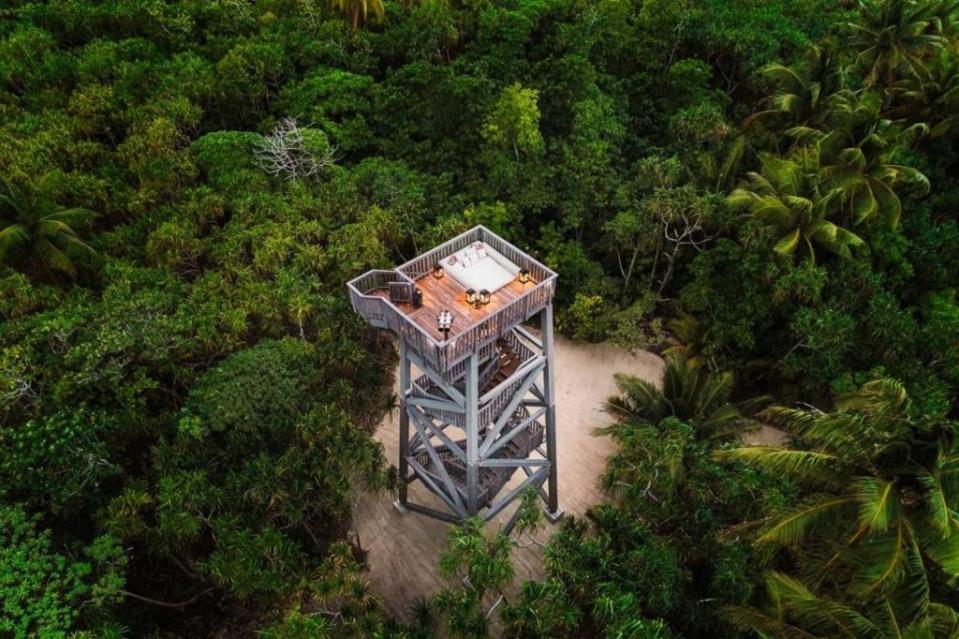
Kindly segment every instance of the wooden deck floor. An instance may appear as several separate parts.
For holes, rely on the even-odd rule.
[[[514,280],[491,295],[490,303],[477,309],[465,302],[466,287],[448,275],[438,280],[429,275],[422,277],[416,281],[416,285],[423,291],[423,305],[417,309],[411,304],[397,304],[396,306],[429,334],[438,340],[442,340],[443,336],[437,328],[437,317],[440,311],[447,310],[453,314],[453,322],[449,335],[451,339],[462,333],[472,325],[513,302],[524,293],[536,287],[534,280],[522,285],[518,280]],[[377,290],[370,293],[388,299],[388,292],[384,290]]]

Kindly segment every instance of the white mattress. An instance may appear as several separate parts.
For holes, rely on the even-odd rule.
[[[466,287],[479,291],[485,289],[492,293],[510,283],[516,276],[519,269],[504,257],[484,243],[478,242],[441,261],[447,273]]]

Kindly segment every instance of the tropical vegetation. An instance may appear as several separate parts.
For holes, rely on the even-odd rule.
[[[959,5],[953,0],[176,0],[8,0],[0,3],[0,637],[637,637],[959,637],[959,441]],[[400,619],[391,615],[364,571],[369,555],[353,523],[361,490],[388,498],[397,476],[372,432],[393,406],[394,347],[351,312],[343,283],[367,269],[388,267],[480,222],[557,270],[556,326],[566,336],[664,355],[661,381],[621,376],[600,436],[613,450],[601,475],[602,500],[583,515],[547,527],[529,497],[512,537],[494,535],[474,521],[450,529],[449,548],[437,567],[447,587]],[[510,557],[535,550],[543,556],[542,578],[519,580]],[[752,445],[756,433],[777,435],[769,445]]]

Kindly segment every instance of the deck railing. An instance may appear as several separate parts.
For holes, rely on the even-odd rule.
[[[463,233],[419,256],[399,266],[396,270],[405,274],[413,280],[417,279],[429,273],[432,267],[444,259],[475,242],[481,241],[487,244],[521,269],[526,268],[534,281],[541,282],[551,278],[555,273],[539,264],[534,258],[516,248],[481,225],[470,230]]]
[[[354,310],[375,326],[389,329],[406,340],[408,346],[434,370],[448,378],[452,368],[477,349],[506,334],[513,327],[523,322],[549,304],[554,295],[557,275],[482,226],[478,226],[460,235],[391,271],[385,270],[370,271],[350,281],[347,285]],[[389,282],[402,281],[411,283],[428,273],[437,262],[476,241],[484,241],[519,267],[528,269],[535,284],[510,303],[443,342],[433,337],[386,298],[369,293],[387,287]]]

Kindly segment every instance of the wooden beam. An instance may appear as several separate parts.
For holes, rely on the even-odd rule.
[[[410,414],[416,420],[417,420],[434,435],[456,455],[465,465],[466,459],[465,451],[452,440],[442,429],[438,428],[427,419],[419,415],[415,411]]]
[[[437,510],[432,508],[411,502],[406,502],[408,503],[404,506],[411,511],[418,513],[453,524],[458,524],[462,522],[462,518],[457,517]]]
[[[543,352],[547,362],[543,375],[544,381],[544,400],[547,405],[545,438],[547,457],[550,461],[548,484],[549,501],[548,506],[551,517],[557,518],[561,515],[558,499],[558,465],[556,439],[555,393],[554,348],[553,337],[553,308],[551,303],[543,309],[541,316],[541,323],[543,338]]]
[[[545,415],[547,408],[542,408],[525,419],[518,425],[511,429],[508,433],[496,440],[493,444],[484,454],[485,457],[490,457],[494,454],[501,448],[506,445],[533,422]]]
[[[399,453],[398,468],[399,476],[405,479],[409,473],[407,459],[409,455],[409,417],[407,413],[406,397],[410,383],[410,362],[407,356],[408,350],[405,340],[401,338],[399,345],[400,367],[399,381],[400,395]],[[398,500],[401,506],[406,506],[408,498],[407,481],[402,481],[399,486],[398,493]]]
[[[455,402],[461,404],[465,404],[465,398],[463,394],[450,384],[449,384],[439,375],[428,366],[423,363],[422,359],[412,352],[408,354],[410,361],[432,381]]]
[[[429,473],[414,459],[410,457],[409,463],[414,472],[419,476],[420,480],[450,508],[450,510],[465,518],[466,514],[449,495],[446,494],[433,480]]]
[[[510,503],[516,497],[529,486],[533,485],[537,487],[548,477],[549,466],[541,468],[518,485],[500,499],[490,506],[489,510],[484,516],[484,521],[488,521],[494,517]]]
[[[481,452],[485,456],[502,428],[509,420],[530,387],[536,380],[536,378],[545,364],[545,360],[542,360],[528,372],[528,377],[519,387],[511,400],[500,414],[493,426],[490,430],[484,442]]]
[[[411,396],[407,399],[407,403],[414,406],[418,406],[423,408],[462,414],[465,410],[463,406],[448,402],[425,398],[415,396]]]
[[[542,466],[548,464],[548,460],[544,459],[534,459],[528,458],[520,459],[496,458],[494,459],[488,459],[480,462],[480,466],[484,468],[529,468]]]
[[[534,346],[539,349],[543,349],[543,343],[536,337],[523,327],[520,325],[516,325],[513,329],[518,335],[524,338]]]
[[[538,356],[526,362],[515,370],[511,375],[501,382],[495,387],[483,395],[480,399],[480,405],[485,404],[494,399],[513,383],[519,379],[522,379],[533,367],[540,366],[545,363],[545,358]]]
[[[477,514],[479,508],[478,501],[478,463],[479,459],[478,424],[478,355],[474,352],[469,358],[466,370],[466,391],[465,406],[467,453],[467,511],[471,516]]]
[[[457,503],[454,509],[463,513],[463,504],[458,491],[443,462],[436,450],[430,443],[430,438],[427,436],[423,427],[418,420],[414,419],[413,424],[420,436],[426,444],[426,452],[435,466],[440,477],[450,496]]]

